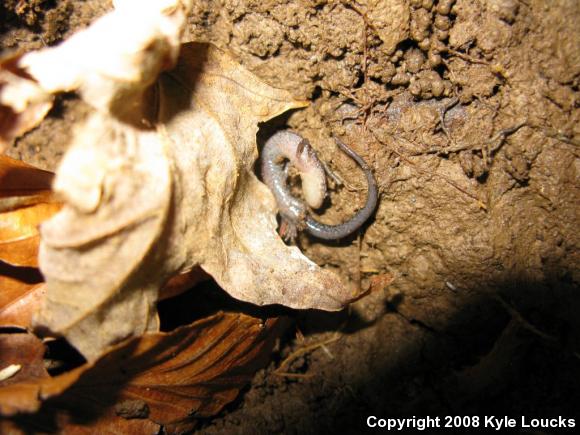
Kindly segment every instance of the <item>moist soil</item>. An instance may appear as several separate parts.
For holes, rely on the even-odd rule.
[[[294,323],[280,340],[269,367],[258,373],[250,386],[217,417],[199,422],[196,434],[364,432],[369,414],[384,418],[438,416],[580,417],[580,306],[579,195],[580,95],[580,3],[575,0],[484,0],[232,1],[196,1],[188,23],[186,39],[212,43],[234,55],[247,68],[273,86],[291,90],[297,98],[310,100],[310,106],[278,118],[262,126],[257,145],[276,129],[289,127],[309,140],[337,178],[318,219],[328,223],[343,222],[364,204],[366,186],[363,174],[349,158],[339,152],[332,138],[339,137],[362,156],[374,171],[380,190],[380,204],[374,217],[359,234],[337,242],[322,242],[302,234],[296,243],[314,262],[339,274],[354,291],[368,291],[368,295],[340,313],[288,312]],[[0,47],[3,52],[37,49],[59,43],[113,7],[108,0],[71,1],[13,0],[0,5]],[[17,141],[8,154],[54,171],[70,139],[71,126],[91,111],[75,95],[62,95],[44,123]],[[541,433],[558,433],[561,429],[541,428]]]

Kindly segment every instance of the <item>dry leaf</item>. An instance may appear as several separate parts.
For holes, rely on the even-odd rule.
[[[43,202],[43,199],[52,197],[51,186],[54,176],[53,172],[42,170],[19,160],[13,159],[4,155],[0,155],[0,198],[3,200],[8,197],[12,198],[20,196],[26,196],[37,202]],[[2,210],[8,209],[3,205]]]
[[[210,277],[202,270],[198,267],[186,273],[182,273],[174,276],[164,285],[159,294],[159,300],[169,299],[178,295],[194,287],[198,283],[210,279]]]
[[[199,264],[229,293],[239,299],[261,305],[278,303],[297,308],[341,309],[346,291],[334,274],[324,271],[302,255],[296,247],[287,247],[276,234],[275,205],[271,192],[254,176],[253,167],[258,154],[255,144],[257,124],[302,103],[292,100],[289,93],[274,89],[261,82],[226,55],[212,47],[199,44],[187,44],[182,47],[180,61],[174,70],[162,76],[160,82],[160,119],[172,140],[177,221],[168,238],[170,244],[167,261],[178,263],[184,262],[187,269]]]
[[[34,167],[6,156],[0,156],[0,326],[29,328],[32,316],[39,309],[41,299],[44,294],[44,286],[40,284],[42,278],[38,270],[38,250],[40,242],[39,227],[40,223],[58,212],[61,206],[52,192],[50,187],[55,174]]]
[[[0,327],[16,327],[28,329],[31,325],[33,315],[39,310],[46,292],[44,283],[35,284],[31,284],[17,280],[9,280],[4,276],[1,277],[2,287],[0,294]],[[9,291],[12,286],[13,290]]]
[[[40,243],[38,228],[40,223],[60,210],[61,204],[57,202],[50,187],[55,174],[37,168],[6,156],[0,156],[0,201],[10,209],[17,208],[0,214],[0,260],[12,266],[37,267],[38,248]],[[32,316],[38,310],[45,293],[45,284],[39,283],[41,276],[36,270],[20,269],[3,266],[0,270],[0,326],[29,328]],[[188,273],[176,275],[163,287],[161,298],[173,297],[190,288],[200,281],[209,277],[201,269],[197,268]]]
[[[23,55],[17,55],[0,59],[0,153],[4,150],[14,139],[38,125],[52,106],[53,96],[41,88],[23,68],[17,65]]]
[[[0,334],[0,370],[11,365],[17,365],[21,367],[14,375],[4,380],[0,380],[0,388],[20,382],[29,382],[47,378],[48,374],[44,366],[43,358],[45,351],[43,343],[37,338],[31,334],[25,333]]]
[[[31,206],[20,208],[10,212],[0,213],[0,260],[10,265],[24,267],[38,267],[38,250],[40,242],[40,236],[38,232],[38,225],[59,211],[62,206],[58,203],[40,203]]]
[[[61,205],[56,199],[51,190],[51,184],[54,177],[53,173],[39,169],[6,156],[0,156],[0,260],[13,266],[38,267],[37,257],[40,240],[38,229],[39,224],[60,210]],[[0,290],[2,287],[2,282],[0,278]]]
[[[94,357],[106,347],[127,337],[158,329],[155,304],[159,287],[168,278],[164,270],[149,269],[151,277],[142,274],[125,286],[125,276],[149,267],[143,259],[163,228],[170,199],[170,179],[166,141],[153,130],[142,124],[140,105],[146,90],[162,70],[171,66],[178,54],[181,28],[192,1],[159,0],[150,2],[118,1],[116,11],[97,20],[90,28],[75,35],[60,46],[25,55],[16,62],[16,68],[24,70],[33,83],[49,93],[75,89],[99,111],[83,126],[77,128],[77,143],[90,139],[86,147],[72,148],[60,170],[67,173],[66,162],[72,163],[73,186],[64,193],[68,206],[54,223],[67,225],[65,238],[61,240],[58,231],[45,231],[45,239],[49,237],[52,255],[47,256],[57,267],[49,268],[48,301],[43,322],[57,333],[64,333],[71,342]],[[9,95],[17,94],[19,89],[2,88],[0,92]],[[86,250],[86,255],[69,256],[71,250]],[[81,213],[86,218],[70,222],[66,219]],[[59,309],[53,314],[52,309],[55,298]],[[74,261],[60,264],[64,256]],[[136,210],[131,209],[135,202],[141,203]],[[11,101],[22,106],[27,101]],[[92,338],[87,340],[76,339],[88,335]],[[117,176],[123,179],[121,183],[114,182]]]
[[[42,429],[42,422],[48,415],[57,416],[61,424],[66,424],[68,412],[74,415],[76,421],[86,421],[85,430],[95,429],[97,423],[101,429],[118,424],[118,419],[135,418],[146,418],[157,424],[169,425],[184,424],[194,418],[213,416],[238,395],[239,389],[251,379],[256,370],[267,362],[281,321],[271,320],[265,322],[242,314],[232,313],[221,313],[168,333],[147,334],[119,345],[93,363],[84,365],[66,374],[33,382],[14,384],[0,389],[0,412],[5,416],[14,416],[22,412],[39,412],[22,419],[22,423]]]
[[[392,284],[395,279],[394,275],[390,273],[384,273],[373,276],[371,279],[369,291],[372,293],[383,291],[390,285]]]
[[[276,232],[276,205],[271,192],[252,173],[258,155],[255,140],[258,124],[287,110],[305,105],[292,99],[290,93],[267,86],[224,53],[210,46],[198,44],[179,45],[179,37],[191,2],[175,0],[140,1],[126,0],[115,10],[59,46],[26,55],[17,62],[47,92],[75,89],[97,111],[74,130],[74,139],[59,168],[54,188],[65,200],[63,210],[43,225],[39,264],[47,280],[47,301],[36,321],[41,328],[64,336],[91,361],[108,347],[127,338],[159,329],[155,306],[160,289],[170,277],[200,266],[235,298],[261,305],[280,304],[297,308],[339,309],[353,297],[333,273],[323,270],[302,255],[298,248],[285,246]],[[176,67],[158,77],[160,72],[168,70],[177,59]],[[67,65],[65,75],[60,65]]]

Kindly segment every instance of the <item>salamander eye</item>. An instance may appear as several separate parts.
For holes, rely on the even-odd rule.
[[[298,144],[296,150],[296,157],[300,157],[300,156],[303,152],[305,148],[306,150],[309,146],[310,145],[307,139],[302,139]]]

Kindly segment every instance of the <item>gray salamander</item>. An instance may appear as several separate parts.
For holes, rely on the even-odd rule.
[[[339,140],[335,139],[338,146],[361,167],[365,174],[368,186],[367,198],[364,207],[346,222],[335,225],[330,225],[319,222],[310,213],[305,203],[291,194],[287,182],[286,161],[290,162],[299,171],[302,181],[303,193],[307,204],[315,209],[321,206],[326,194],[326,175],[323,167],[314,150],[306,139],[288,130],[284,130],[276,133],[266,141],[262,154],[261,173],[264,181],[275,196],[284,225],[288,226],[288,238],[295,238],[297,229],[303,229],[317,238],[328,240],[340,239],[356,231],[373,213],[377,205],[378,193],[376,181],[370,169],[364,160],[345,144]]]

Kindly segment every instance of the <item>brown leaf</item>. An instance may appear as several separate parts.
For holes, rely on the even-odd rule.
[[[8,334],[0,334],[0,370],[8,366],[13,365],[20,366],[19,370],[12,376],[4,380],[0,380],[0,388],[9,385],[24,381],[28,382],[47,378],[48,374],[44,366],[43,359],[45,348],[42,342],[32,334],[24,333],[12,333]]]
[[[171,276],[200,266],[234,297],[262,305],[280,303],[291,306],[339,309],[350,296],[335,275],[321,269],[304,257],[296,247],[287,247],[276,233],[275,203],[269,190],[252,173],[257,153],[255,141],[258,123],[302,103],[292,100],[288,93],[265,85],[225,54],[208,45],[188,44],[183,46],[177,67],[159,80],[159,127],[157,131],[146,131],[96,114],[79,131],[58,172],[54,187],[66,200],[64,210],[42,226],[41,268],[47,280],[46,304],[37,319],[38,325],[65,336],[87,359],[93,359],[111,344],[125,338],[158,328],[155,306],[160,286]]]
[[[17,160],[4,156],[0,157],[0,326],[11,326],[29,328],[32,316],[39,309],[41,300],[45,292],[44,287],[38,284],[43,280],[37,268],[40,239],[38,228],[41,222],[58,212],[62,206],[56,200],[51,190],[51,184],[54,177],[53,173],[39,169]]]
[[[34,167],[6,156],[0,156],[0,260],[13,266],[38,267],[38,250],[40,239],[38,228],[40,223],[52,216],[60,210],[61,206],[50,189],[54,174]]]
[[[160,2],[125,2],[61,44],[19,57],[12,68],[25,73],[32,85],[51,93],[74,89],[96,111],[75,128],[71,145],[60,164],[53,188],[65,202],[62,210],[42,225],[39,261],[48,286],[45,302],[35,321],[40,330],[62,335],[88,359],[94,360],[113,343],[159,329],[156,307],[160,289],[172,276],[201,267],[235,298],[260,305],[281,304],[296,308],[341,309],[353,296],[332,271],[324,270],[305,257],[298,248],[285,246],[276,231],[276,203],[271,192],[253,173],[258,155],[256,140],[258,124],[291,109],[305,106],[307,102],[294,99],[289,91],[271,87],[249,72],[226,53],[208,44],[179,43],[192,2],[188,0],[164,0]],[[0,90],[0,99],[21,94],[8,87]],[[25,107],[29,101],[25,99],[10,102]],[[135,13],[148,19],[135,20]]]
[[[0,60],[0,153],[16,138],[39,124],[52,106],[53,96],[42,89],[18,63],[23,55],[19,54],[14,56],[6,57]]]
[[[2,276],[2,271],[7,269],[0,267],[0,327],[14,327],[29,328],[34,314],[39,310],[46,292],[45,284],[39,282],[42,278],[39,272],[32,280],[28,270],[28,277],[30,282],[25,282],[15,278],[11,278],[7,276]],[[171,298],[180,294],[196,285],[198,282],[207,280],[210,277],[202,270],[197,268],[189,272],[174,276],[162,289],[160,295],[160,300]]]
[[[191,288],[200,282],[210,279],[210,276],[198,267],[186,273],[183,273],[173,276],[163,287],[160,292],[159,297],[159,301],[176,296]]]
[[[41,203],[30,206],[17,209],[13,211],[0,214],[0,221],[2,224],[0,231],[0,260],[6,263],[14,266],[29,267],[38,267],[38,251],[40,243],[40,236],[38,232],[38,227],[40,223],[60,211],[61,205],[57,203]]]
[[[389,273],[384,273],[376,275],[371,278],[369,292],[373,293],[383,291],[393,282],[395,278],[393,274]]]
[[[20,196],[29,196],[51,194],[51,186],[54,176],[52,172],[46,171],[27,164],[19,160],[13,159],[4,155],[0,155],[0,198]]]
[[[50,415],[62,419],[64,414],[74,415],[76,421],[85,421],[89,429],[93,423],[116,425],[119,419],[146,417],[154,423],[166,425],[181,424],[191,420],[191,415],[197,418],[213,416],[237,396],[240,389],[249,382],[256,370],[266,364],[282,321],[272,319],[265,322],[243,314],[233,313],[220,313],[168,333],[147,334],[117,346],[94,362],[75,369],[63,375],[38,381],[11,385],[0,389],[0,412],[5,416],[13,416],[21,412],[39,412],[23,419],[22,423],[38,427]],[[113,413],[125,416],[113,418]]]
[[[18,327],[27,329],[30,328],[33,315],[40,309],[41,304],[46,292],[44,283],[35,284],[31,284],[17,280],[10,280],[3,275],[0,280],[3,286],[0,292],[0,327]]]

